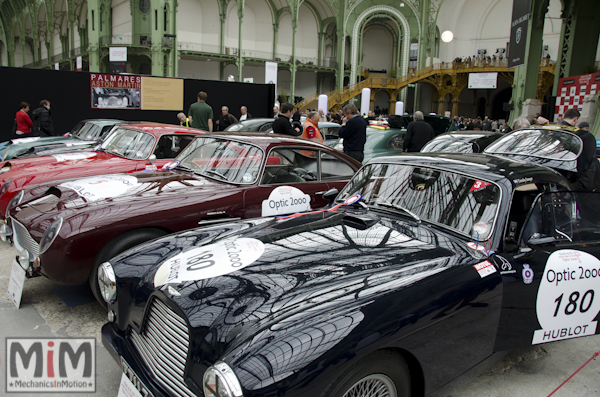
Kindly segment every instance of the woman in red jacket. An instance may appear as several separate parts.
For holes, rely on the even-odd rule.
[[[20,110],[16,113],[16,117],[17,127],[16,134],[18,135],[31,134],[31,128],[33,124],[31,119],[27,112],[31,109],[29,104],[25,102],[21,102],[20,106]]]

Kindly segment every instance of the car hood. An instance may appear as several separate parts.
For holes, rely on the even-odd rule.
[[[97,207],[105,205],[112,205],[116,202],[125,202],[150,200],[154,203],[159,196],[161,201],[177,199],[183,192],[188,196],[192,193],[191,188],[197,194],[222,189],[225,184],[193,174],[173,172],[149,171],[142,172],[100,175],[83,178],[66,179],[36,186],[26,190],[21,206],[21,210],[31,208],[40,213],[49,213],[62,211],[66,209],[75,211],[90,207]]]
[[[232,365],[245,388],[252,390],[267,386],[290,375],[333,347],[357,327],[364,317],[362,307],[452,267],[482,261],[483,255],[468,248],[455,237],[433,230],[428,226],[378,216],[371,212],[351,213],[326,212],[287,219],[262,218],[210,228],[202,228],[173,235],[139,246],[112,259],[119,289],[120,329],[130,326],[138,331],[142,325],[146,307],[153,295],[165,301],[186,319],[191,328],[190,339],[195,361],[222,359]],[[295,344],[294,338],[312,333],[322,335],[324,327],[333,331],[317,343],[308,343],[295,346],[294,361],[272,357],[269,352]],[[270,375],[258,379],[252,375],[253,370]]]

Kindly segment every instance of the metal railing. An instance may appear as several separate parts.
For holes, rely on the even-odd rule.
[[[507,69],[508,65],[507,60],[497,60],[496,62],[492,61],[459,62],[449,62],[439,63],[419,70],[409,69],[408,74],[397,78],[369,77],[359,83],[349,85],[337,90],[327,93],[328,97],[328,108],[330,108],[335,104],[343,103],[355,96],[359,95],[363,88],[385,88],[396,89],[403,88],[411,82],[417,82],[421,79],[433,74],[445,71],[451,73],[458,69],[466,71],[486,69],[495,70],[500,68]],[[318,100],[319,94],[315,94],[306,98],[295,106],[297,109],[301,109]],[[555,62],[548,59],[543,59],[540,62],[540,68],[555,68]]]

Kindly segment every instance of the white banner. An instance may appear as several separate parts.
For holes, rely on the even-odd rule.
[[[497,84],[498,72],[493,72],[491,73],[469,73],[468,88],[471,89],[497,89]]]
[[[265,83],[268,84],[275,84],[275,95],[274,102],[276,101],[277,95],[277,80],[278,64],[275,62],[265,62]]]
[[[127,47],[109,47],[109,61],[112,62],[126,62],[127,60]]]

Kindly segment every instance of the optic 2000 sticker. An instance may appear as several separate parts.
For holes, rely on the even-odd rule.
[[[263,255],[265,245],[259,240],[248,238],[234,239],[224,240],[217,243],[195,248],[181,253],[164,262],[157,271],[154,278],[154,283],[156,287],[171,283],[179,283],[184,281],[201,280],[229,274],[250,265]]]
[[[307,211],[311,209],[310,203],[311,199],[310,195],[306,194],[297,188],[290,186],[280,186],[273,190],[267,200],[262,201],[262,216],[285,215],[303,211]]]
[[[123,194],[128,190],[138,184],[137,178],[131,175],[121,174],[108,175],[94,176],[60,184],[59,186],[71,189],[77,192],[82,197],[89,201],[94,201],[110,197],[118,196]]]
[[[534,332],[532,344],[536,344],[596,334],[597,322],[593,321],[600,310],[600,299],[595,298],[596,293],[600,293],[600,260],[585,252],[573,250],[560,250],[550,254],[538,291],[536,307],[537,316],[542,329]]]

